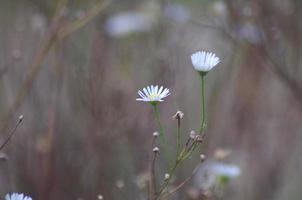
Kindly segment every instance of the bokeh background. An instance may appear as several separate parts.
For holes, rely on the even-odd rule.
[[[219,198],[237,200],[301,199],[302,170],[302,78],[301,61],[302,29],[301,18],[302,4],[301,0],[224,0],[98,0],[0,0],[0,98],[1,140],[3,141],[18,119],[19,114],[24,114],[24,120],[11,141],[2,152],[0,164],[0,193],[2,198],[8,192],[23,192],[38,200],[69,199],[97,199],[100,194],[105,199],[144,199],[144,188],[139,184],[147,170],[152,134],[157,128],[153,116],[152,108],[147,104],[135,101],[138,89],[151,84],[163,85],[171,89],[171,95],[160,106],[163,122],[168,135],[170,146],[174,146],[176,122],[171,117],[179,109],[184,112],[182,131],[183,138],[188,137],[190,130],[196,130],[199,126],[200,85],[198,76],[191,66],[190,55],[197,50],[214,51],[221,59],[221,63],[206,76],[206,91],[208,126],[206,132],[207,136],[202,148],[177,171],[175,185],[192,173],[193,168],[200,162],[198,154],[203,153],[211,160],[217,149],[227,149],[231,152],[225,161],[241,168],[241,174],[227,185]],[[172,199],[203,199],[195,194],[200,188],[192,178]],[[159,180],[167,168],[163,159],[158,164],[157,172]]]

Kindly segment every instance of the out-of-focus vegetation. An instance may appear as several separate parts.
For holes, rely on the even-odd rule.
[[[223,191],[224,199],[266,200],[301,199],[302,131],[302,72],[301,68],[302,28],[301,20],[302,2],[298,0],[235,0],[173,0],[124,0],[80,1],[62,0],[58,1],[40,0],[11,0],[0,2],[0,79],[1,139],[5,137],[19,115],[24,114],[24,122],[3,152],[7,158],[0,161],[0,194],[2,198],[8,191],[23,192],[37,199],[96,199],[100,194],[106,199],[144,199],[144,179],[148,164],[148,156],[152,134],[158,128],[154,122],[151,108],[135,100],[138,89],[150,84],[159,84],[171,88],[172,95],[159,105],[170,142],[174,146],[176,125],[171,117],[178,108],[185,113],[183,131],[184,139],[194,129],[199,129],[199,80],[190,63],[190,53],[202,49],[215,52],[221,59],[221,64],[208,74],[206,88],[208,119],[207,136],[201,152],[205,153],[210,163],[216,162],[215,152],[222,148],[230,152],[224,162],[240,166],[241,175],[227,184]],[[201,180],[198,176],[175,194],[172,199],[200,199]],[[191,173],[199,158],[197,153],[177,173],[175,184],[180,182]],[[164,162],[160,162],[158,177],[164,177]]]

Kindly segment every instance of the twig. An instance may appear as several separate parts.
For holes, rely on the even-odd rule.
[[[2,144],[0,147],[0,151],[5,147],[12,137],[16,131],[18,127],[21,123],[23,120],[23,115],[20,115],[18,120],[15,126],[11,131],[7,138],[6,139]]]

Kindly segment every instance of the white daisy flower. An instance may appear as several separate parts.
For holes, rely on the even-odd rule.
[[[156,86],[151,85],[151,86],[144,87],[142,91],[140,90],[138,91],[138,95],[142,98],[138,98],[135,100],[139,101],[150,102],[162,102],[164,98],[170,95],[171,94],[169,90],[170,89],[165,88],[165,90],[162,85],[160,88],[156,84]]]
[[[20,193],[22,194],[16,193],[12,193],[11,195],[7,194],[5,197],[5,200],[32,200],[32,198],[24,195],[25,194]]]
[[[217,57],[214,53],[210,52],[203,51],[199,51],[191,55],[191,60],[193,65],[195,69],[195,70],[204,72],[208,72],[209,71],[219,63],[220,61],[219,57]]]

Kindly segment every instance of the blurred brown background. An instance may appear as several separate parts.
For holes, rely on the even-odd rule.
[[[235,0],[218,1],[210,0],[109,0],[100,1],[70,0],[53,1],[45,0],[1,0],[0,5],[0,78],[1,139],[4,139],[20,114],[24,114],[24,120],[13,139],[4,150],[9,160],[0,162],[0,197],[11,191],[26,193],[36,199],[50,200],[57,199],[95,199],[101,194],[107,199],[144,199],[144,193],[136,183],[139,175],[146,172],[152,132],[156,130],[152,109],[147,104],[135,101],[137,90],[150,84],[158,84],[171,88],[172,95],[159,105],[172,147],[175,139],[175,122],[171,117],[178,108],[185,113],[183,131],[184,139],[190,130],[199,128],[199,79],[190,62],[190,54],[197,50],[214,51],[221,59],[221,64],[207,75],[206,90],[208,125],[206,142],[202,150],[210,159],[217,148],[232,149],[229,161],[241,167],[241,175],[226,188],[223,199],[254,200],[285,199],[298,200],[302,199],[302,145],[301,125],[302,105],[302,81],[301,59],[302,31],[301,16],[302,2],[298,0]],[[197,153],[176,173],[179,181],[188,176],[199,159]],[[192,199],[188,191],[194,184],[192,180],[173,199]],[[159,175],[166,171],[163,163],[159,163]]]

